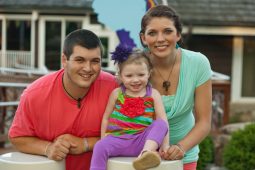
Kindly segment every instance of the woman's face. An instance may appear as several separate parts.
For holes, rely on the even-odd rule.
[[[143,42],[143,44],[147,46],[154,57],[157,57],[162,58],[167,57],[172,54],[173,50],[174,48],[175,50],[176,43],[180,40],[181,36],[180,35],[177,31],[173,21],[168,18],[164,17],[154,17],[149,21],[144,33],[140,35]]]

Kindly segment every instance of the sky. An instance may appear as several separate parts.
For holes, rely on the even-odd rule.
[[[137,47],[141,47],[141,45],[139,37],[140,28],[140,24],[142,17],[145,13],[146,9],[146,4],[145,0],[94,0],[92,6],[97,14],[98,14],[98,20],[102,23],[104,24],[112,30],[115,31],[123,29],[130,32],[130,36],[134,41]]]

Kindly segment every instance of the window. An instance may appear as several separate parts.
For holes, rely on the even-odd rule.
[[[187,48],[191,50],[203,53],[209,59],[211,66],[212,70],[226,75],[231,76],[232,55],[232,51],[233,37],[229,36],[208,35],[193,35],[188,39],[185,41],[184,39],[185,45],[189,46]]]
[[[29,21],[24,21],[10,20],[8,21],[7,22],[7,50],[19,50],[30,51],[31,31],[31,22]]]
[[[46,24],[46,32],[45,43],[46,41],[45,48],[45,61],[46,67],[50,70],[56,70],[60,69],[60,65],[61,61],[60,62],[61,56],[61,22],[51,22],[47,21]]]
[[[0,50],[2,50],[2,21],[0,19]]]
[[[48,19],[46,16],[45,21],[45,63],[44,63],[46,67],[50,70],[57,70],[61,68],[61,52],[63,42],[66,36],[67,35],[73,31],[78,30],[76,29],[81,29],[83,24],[83,17],[78,18],[80,19],[75,18],[71,18],[65,19],[64,16],[61,20],[61,18],[52,18]],[[104,54],[102,57],[102,67],[109,67],[109,58],[108,60],[109,52],[109,38],[108,36],[103,34],[100,38],[104,47]],[[65,30],[64,32],[62,31]]]
[[[46,35],[45,40],[46,44],[45,45],[45,63],[46,67],[50,70],[57,70],[61,68],[61,42],[64,41],[64,37],[61,37],[62,33],[61,31],[64,30],[61,28],[65,25],[60,21],[46,21]],[[81,21],[64,21],[66,22],[65,35],[67,35],[71,32],[78,29],[81,29],[82,23]]]
[[[255,37],[244,37],[244,45],[243,62],[242,81],[242,97],[255,97],[255,89],[254,91],[255,83],[255,69],[254,65],[255,61]]]
[[[73,31],[79,29],[81,29],[82,25],[82,22],[67,21],[66,24],[66,35],[67,35]]]
[[[104,49],[104,55],[102,57],[102,67],[108,67],[108,57],[109,49],[108,38],[106,37],[100,37],[100,39],[103,45]]]

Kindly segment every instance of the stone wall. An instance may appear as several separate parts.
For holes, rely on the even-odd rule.
[[[17,108],[17,104],[12,104],[14,105],[4,106],[0,106],[0,147],[4,145],[4,142],[8,140],[7,135],[8,130],[13,118]],[[0,90],[0,102],[15,102],[19,101],[20,97],[20,96],[25,88],[26,87],[2,87],[1,85]],[[17,83],[30,83],[39,78],[40,76],[35,75],[21,74],[9,74],[5,73],[7,74],[0,74],[0,82]]]
[[[255,121],[255,102],[249,101],[243,101],[241,102],[232,102],[230,105],[230,113],[229,122],[231,123],[240,122],[244,122]]]
[[[20,74],[0,74],[0,82],[10,82],[25,83],[30,83],[37,79],[37,78],[41,77],[40,75],[36,75]]]
[[[36,75],[18,74],[0,74],[0,82],[18,83],[30,83],[39,78],[41,76]],[[1,92],[0,97],[0,101],[15,101],[19,100],[19,97],[22,92],[24,89],[24,87],[0,87]]]

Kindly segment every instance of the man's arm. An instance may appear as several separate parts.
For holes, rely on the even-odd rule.
[[[69,153],[70,154],[81,154],[85,152],[92,151],[96,142],[101,138],[99,137],[90,137],[82,138],[69,134],[65,134],[60,136],[55,139],[55,143],[57,141],[64,141],[70,144]]]
[[[36,137],[11,137],[9,138],[12,144],[21,152],[32,154],[47,156],[50,159],[58,161],[62,160],[66,157],[69,152],[69,148],[71,147],[71,144],[64,140],[57,140],[53,142],[42,140]]]

